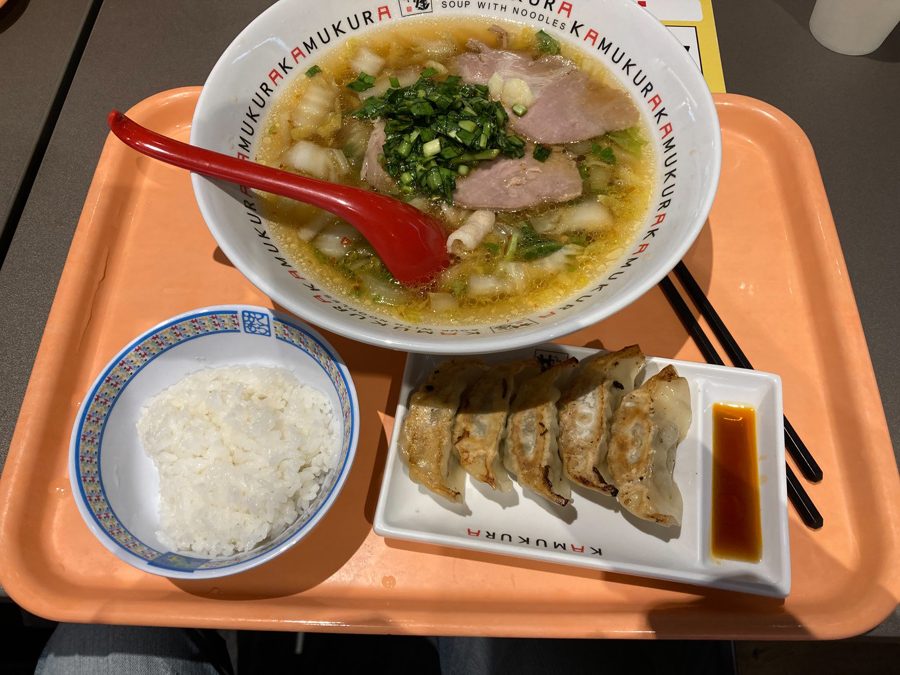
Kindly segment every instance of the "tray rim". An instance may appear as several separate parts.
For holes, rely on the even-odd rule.
[[[289,602],[295,595],[273,601],[253,616],[210,617],[209,600],[198,598],[179,603],[178,613],[160,612],[156,603],[139,598],[126,601],[98,603],[98,607],[69,603],[47,591],[34,567],[27,566],[22,552],[7,544],[0,547],[0,582],[14,600],[36,614],[64,621],[289,630],[340,630],[369,633],[392,632],[439,635],[462,635],[545,636],[554,616],[567,617],[567,611],[512,615],[504,612],[478,615],[489,631],[472,626],[471,614],[450,607],[439,618],[425,606],[400,608],[397,615],[374,621],[370,612],[350,604],[336,611],[306,603],[300,612]],[[21,474],[26,473],[38,459],[24,450],[40,432],[39,425],[30,423],[49,402],[48,384],[64,355],[54,352],[54,346],[68,335],[61,328],[75,322],[81,286],[65,282],[83,257],[89,259],[101,245],[90,239],[93,221],[101,207],[105,186],[114,179],[109,172],[95,171],[50,312],[12,438],[9,455],[0,482],[0,539],[9,543],[13,520],[24,506],[16,490]],[[807,137],[792,119],[767,103],[735,94],[717,94],[714,98],[720,110],[740,110],[763,117],[776,126],[793,152],[793,165],[808,170],[802,197],[819,210],[819,222],[831,235],[825,244],[837,266],[832,290],[851,302],[843,318],[863,376],[855,384],[867,408],[865,428],[871,440],[892,447],[880,396],[845,263],[813,151]],[[814,628],[799,621],[784,623],[784,615],[776,615],[764,626],[741,632],[702,624],[692,627],[689,612],[680,613],[679,628],[665,627],[661,637],[794,639],[803,638],[835,639],[858,634],[878,624],[896,607],[900,594],[900,576],[877,577],[882,592],[862,612],[857,605],[849,616],[822,616]],[[881,571],[897,560],[900,547],[900,485],[893,456],[888,452],[874,453],[870,479],[873,489],[885,497],[884,517],[889,526],[883,537],[886,554]],[[653,637],[658,634],[642,613],[625,609],[621,612],[608,612],[602,615],[618,619],[618,627],[578,631],[560,626],[558,636]],[[201,88],[185,87],[157,93],[134,106],[128,113],[139,119],[151,118],[156,109],[193,104]],[[98,168],[121,162],[125,151],[108,138],[98,159]]]

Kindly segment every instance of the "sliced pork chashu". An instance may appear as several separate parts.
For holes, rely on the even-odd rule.
[[[560,56],[543,56],[535,59],[529,54],[494,49],[474,40],[469,43],[471,51],[457,56],[453,63],[453,70],[468,82],[485,85],[495,73],[504,79],[519,79],[527,83],[535,99],[522,117],[510,113],[510,127],[516,132],[536,142],[550,144],[572,143],[600,136],[608,132],[632,127],[639,123],[640,117],[639,111],[626,92],[618,88],[603,86],[593,81],[570,61]]]
[[[583,184],[576,162],[564,152],[554,151],[546,161],[541,162],[533,157],[534,145],[527,144],[523,158],[502,157],[479,165],[464,178],[458,179],[453,201],[458,205],[466,208],[500,210],[519,210],[545,203],[566,202],[581,196],[583,189]]]

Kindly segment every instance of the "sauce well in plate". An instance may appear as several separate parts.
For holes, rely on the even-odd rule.
[[[762,547],[756,427],[756,413],[753,407],[730,404],[716,403],[713,407],[713,462],[711,546],[713,557],[757,563],[762,558]]]

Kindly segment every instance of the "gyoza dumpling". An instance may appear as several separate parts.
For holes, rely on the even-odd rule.
[[[453,425],[463,391],[484,372],[484,366],[480,361],[452,360],[440,365],[410,398],[408,410],[400,433],[399,448],[408,465],[411,479],[452,502],[462,502],[465,476],[452,454],[453,444]]]
[[[551,501],[562,506],[568,505],[571,493],[570,487],[562,474],[562,466],[558,451],[558,418],[556,404],[560,396],[559,383],[577,366],[577,359],[572,358],[557,364],[546,371],[525,380],[520,384],[512,400],[502,447],[505,467],[515,475],[519,483]]]
[[[618,490],[617,499],[623,507],[638,517],[667,526],[680,525],[682,514],[682,497],[673,477],[677,445],[684,439],[691,424],[691,404],[688,384],[671,365],[666,367],[641,386],[625,396],[614,417],[608,454],[608,461],[612,479]]]
[[[504,492],[512,490],[512,483],[503,466],[500,454],[500,444],[509,410],[509,402],[512,395],[516,376],[529,362],[514,362],[490,368],[475,381],[463,394],[460,407],[455,419],[453,435],[454,445],[461,467],[474,478]]]
[[[617,492],[611,481],[607,460],[609,433],[614,413],[624,396],[634,389],[635,380],[645,363],[645,358],[638,346],[630,346],[616,352],[599,353],[582,361],[562,393],[558,406],[559,414],[559,452],[566,475],[573,482],[614,496]]]

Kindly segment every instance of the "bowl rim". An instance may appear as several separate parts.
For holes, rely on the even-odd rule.
[[[315,330],[294,316],[266,307],[243,304],[224,304],[206,306],[186,311],[163,320],[140,333],[115,354],[101,369],[97,377],[92,380],[78,409],[70,437],[68,463],[70,488],[78,511],[90,531],[103,546],[121,560],[142,571],[162,577],[199,580],[229,576],[243,572],[268,562],[288,550],[314,529],[331,508],[342,490],[355,459],[358,442],[360,416],[357,392],[349,368],[335,349]],[[303,525],[280,545],[251,558],[221,567],[183,571],[154,566],[110,537],[97,520],[96,516],[88,505],[78,461],[81,431],[85,415],[100,386],[116,364],[147,338],[169,326],[191,317],[210,313],[243,310],[265,313],[308,335],[335,364],[345,384],[350,404],[350,434],[347,453],[329,493]],[[110,510],[125,531],[137,541],[141,541],[126,528],[102,492]],[[180,341],[151,357],[148,363],[185,341]],[[144,368],[143,364],[129,379],[122,389]],[[98,446],[102,448],[103,438],[101,433]],[[110,413],[115,405],[115,400],[110,407]]]
[[[708,218],[719,184],[722,160],[721,128],[713,96],[700,69],[691,60],[674,34],[650,12],[629,0],[604,0],[617,4],[655,34],[652,40],[659,40],[677,48],[672,50],[684,67],[683,87],[694,95],[697,107],[709,116],[712,145],[710,179],[685,237],[672,245],[671,252],[649,267],[651,271],[644,279],[599,307],[587,307],[581,312],[570,314],[565,321],[528,330],[471,336],[447,336],[419,335],[398,331],[396,336],[373,335],[355,324],[342,321],[338,316],[313,306],[301,306],[294,302],[292,294],[282,292],[268,282],[226,239],[215,236],[222,227],[214,217],[206,192],[214,182],[195,173],[191,174],[192,188],[203,219],[217,244],[239,272],[259,290],[280,306],[327,330],[356,341],[375,346],[416,353],[445,354],[468,354],[489,353],[520,348],[551,341],[597,323],[617,313],[647,293],[665,277],[685,255],[699,236]],[[212,68],[202,88],[191,122],[190,143],[196,144],[197,122],[212,94],[210,84],[233,60],[233,52],[247,35],[253,34],[258,24],[285,4],[303,2],[303,0],[279,0],[258,15],[229,43]],[[444,327],[427,325],[439,331]],[[469,15],[453,14],[455,18]]]

